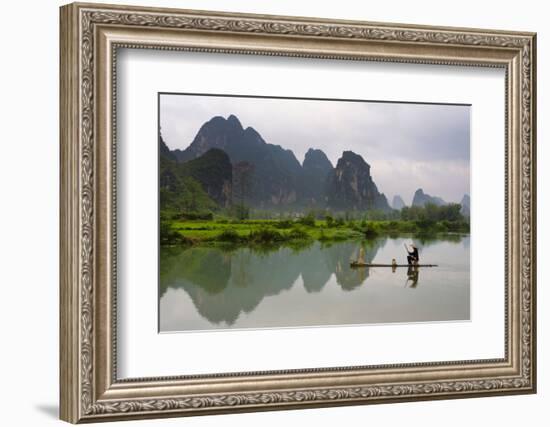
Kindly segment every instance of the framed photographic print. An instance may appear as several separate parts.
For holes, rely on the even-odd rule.
[[[87,4],[73,4],[61,7],[61,346],[60,350],[61,418],[72,423],[82,422],[526,393],[536,391],[536,255],[535,34],[529,33]]]

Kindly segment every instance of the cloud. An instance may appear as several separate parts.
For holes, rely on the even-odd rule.
[[[470,123],[470,106],[448,105],[305,100],[269,99],[163,94],[160,98],[160,124],[164,140],[170,148],[185,149],[192,141],[201,125],[215,115],[228,116],[234,113],[245,127],[250,126],[256,129],[267,142],[291,149],[300,162],[309,148],[318,148],[323,150],[335,165],[343,150],[351,150],[361,155],[372,167],[373,177],[379,188],[390,199],[395,194],[399,194],[409,203],[416,188],[422,187],[427,193],[440,196],[449,201],[460,201],[464,193],[469,193]]]

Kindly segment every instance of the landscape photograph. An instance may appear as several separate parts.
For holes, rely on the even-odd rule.
[[[470,105],[204,94],[158,93],[159,283],[159,332],[174,332],[455,321],[470,321]]]

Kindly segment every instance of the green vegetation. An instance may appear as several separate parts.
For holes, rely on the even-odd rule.
[[[214,244],[218,243],[238,245],[243,244],[260,246],[312,241],[316,240],[325,242],[355,239],[372,239],[385,235],[392,236],[411,234],[415,236],[428,238],[437,234],[460,233],[469,233],[469,223],[463,219],[434,221],[426,219],[408,220],[381,220],[377,221],[332,219],[328,217],[324,220],[313,219],[306,217],[293,220],[286,219],[278,220],[238,220],[221,217],[208,220],[173,219],[161,222],[161,244],[169,245],[180,244],[197,244],[201,243]]]
[[[429,203],[422,207],[417,206],[405,207],[401,210],[401,220],[415,220],[440,221],[444,220],[453,221],[458,221],[464,219],[461,213],[461,205],[453,203],[440,206]]]
[[[376,210],[362,211],[332,212],[326,209],[315,209],[304,212],[298,208],[294,211],[260,211],[251,209],[245,202],[248,184],[245,165],[241,165],[242,172],[239,181],[240,195],[227,207],[223,208],[206,193],[197,179],[204,169],[203,163],[209,164],[220,153],[213,152],[204,159],[188,163],[182,166],[169,159],[161,159],[161,194],[160,243],[165,246],[178,245],[213,244],[263,246],[276,245],[304,245],[315,241],[328,242],[355,239],[372,240],[380,236],[411,235],[428,239],[436,235],[458,233],[469,233],[469,219],[461,214],[461,204],[449,204],[441,206],[427,204],[423,207],[405,207],[400,211],[380,211]]]
[[[231,184],[231,164],[226,154],[220,150],[211,150],[199,158],[183,163],[179,163],[174,159],[161,154],[159,164],[159,178],[161,218],[200,219],[213,219],[213,212],[219,211],[219,206],[227,203],[227,192],[223,189]]]
[[[160,189],[160,198],[162,203],[161,208],[164,213],[174,215],[179,211],[181,216],[190,219],[199,219],[204,218],[209,215],[212,217],[211,210],[217,206],[204,191],[199,183],[191,177],[183,177],[172,184],[176,191],[170,191],[164,188]]]
[[[307,171],[298,172],[292,153],[279,147],[273,150],[267,149],[258,134],[243,131],[236,116],[225,119],[216,116],[209,123],[208,132],[200,130],[201,137],[185,150],[170,150],[159,134],[160,242],[163,246],[205,244],[245,245],[297,245],[315,241],[327,242],[353,239],[374,240],[379,237],[400,235],[429,236],[457,233],[469,233],[469,218],[461,215],[461,204],[445,204],[440,198],[428,196],[420,189],[414,194],[422,196],[418,200],[439,203],[404,208],[400,210],[391,209],[386,200],[378,191],[370,175],[370,168],[362,157],[350,151],[344,151],[341,164],[334,169],[323,152],[310,150]],[[341,183],[329,182],[328,173],[337,170],[347,177]],[[309,184],[298,181],[312,171],[318,169],[325,171],[310,180]],[[218,139],[231,136],[227,153],[218,147]]]
[[[174,230],[170,222],[169,221],[161,220],[159,233],[160,235],[160,241],[161,245],[174,245],[179,244],[181,245],[194,243],[182,234]]]

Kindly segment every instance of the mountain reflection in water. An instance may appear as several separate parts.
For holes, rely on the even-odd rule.
[[[425,240],[397,238],[382,238],[366,241],[348,241],[325,244],[315,242],[300,248],[281,247],[269,248],[170,247],[160,248],[160,332],[237,328],[290,327],[390,322],[457,320],[469,320],[469,236],[451,236],[445,239]],[[421,259],[440,265],[432,269],[350,268],[350,260],[355,259],[362,247],[366,262],[390,263],[393,257],[401,263],[405,255],[403,243],[412,241],[419,247]]]

